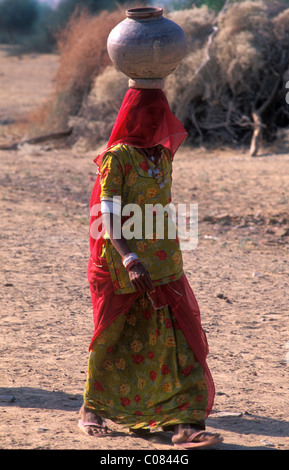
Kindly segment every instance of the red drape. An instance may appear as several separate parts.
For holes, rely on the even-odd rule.
[[[124,143],[135,147],[146,148],[152,147],[160,144],[170,149],[172,157],[187,136],[187,133],[182,124],[171,111],[165,94],[162,90],[154,89],[129,89],[124,98],[113,128],[106,148],[95,160],[98,165],[104,152],[111,147],[119,143]]]

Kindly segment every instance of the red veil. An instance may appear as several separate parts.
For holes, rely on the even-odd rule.
[[[105,150],[96,157],[94,161],[99,167],[103,154],[118,143],[122,143],[142,148],[152,147],[161,144],[171,151],[172,158],[188,134],[182,124],[171,111],[166,96],[162,90],[152,89],[129,89],[125,96]],[[170,305],[186,338],[192,349],[198,361],[202,364],[208,388],[208,398],[207,415],[211,412],[215,393],[214,384],[206,360],[208,352],[208,347],[206,335],[201,325],[200,311],[193,292],[184,273],[181,279],[165,285],[157,286],[153,295],[151,296],[155,307],[159,308],[165,305]],[[97,239],[93,238],[90,232],[90,246],[91,256],[88,267],[88,279],[90,284],[95,330],[89,349],[92,349],[94,340],[118,315],[127,311],[141,293],[125,294],[115,294],[108,269],[104,260],[99,258],[103,241],[101,231]],[[93,208],[98,207],[100,212],[100,183],[98,174],[92,193],[90,205],[91,211],[91,225],[100,214]]]
[[[108,148],[119,143],[125,143],[137,147],[146,148],[155,146],[161,144],[170,149],[172,156],[173,156],[186,137],[187,133],[182,124],[174,115],[171,111],[165,94],[162,90],[154,89],[129,89],[126,94],[117,117],[107,146]]]

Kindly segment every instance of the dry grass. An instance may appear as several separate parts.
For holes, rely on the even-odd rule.
[[[206,40],[212,29],[212,24],[215,17],[215,13],[209,10],[206,6],[203,6],[199,8],[194,7],[190,9],[186,9],[173,12],[168,15],[167,17],[176,23],[185,31],[187,39],[187,47],[189,52],[199,50],[202,46]]]
[[[284,78],[289,62],[289,49],[288,30],[289,8],[278,13],[278,8],[273,12],[266,3],[258,0],[232,4],[223,15],[218,18],[218,31],[215,35],[209,51],[205,42],[198,50],[191,50],[182,62],[174,75],[167,80],[167,92],[173,110],[185,125],[193,142],[222,142],[248,146],[255,126],[254,113],[262,109],[260,119],[262,119],[263,136],[270,140],[276,137],[278,126],[288,126],[289,122],[288,106],[285,100]],[[206,59],[208,53],[210,58],[200,72],[196,73]],[[272,91],[277,83],[276,91],[270,101]]]
[[[85,11],[75,13],[64,30],[58,33],[57,39],[58,49],[60,56],[60,64],[54,81],[55,85],[54,92],[44,105],[29,116],[29,126],[34,131],[31,133],[42,133],[45,131],[56,132],[67,128],[70,115],[77,115],[90,91],[93,82],[96,76],[101,73],[110,62],[107,52],[106,44],[108,35],[112,28],[119,22],[123,20],[125,13],[121,10],[117,10],[113,12],[104,11],[97,16],[92,16]]]
[[[95,78],[89,95],[80,112],[77,116],[70,117],[69,123],[73,129],[73,134],[69,141],[70,144],[77,144],[77,146],[87,149],[94,148],[107,141],[125,94],[128,88],[128,78],[123,74],[115,69],[114,66],[108,66],[104,71]]]
[[[96,75],[102,72],[107,65],[111,63],[107,53],[107,38],[112,28],[124,17],[122,11],[118,10],[112,13],[103,12],[96,16],[91,16],[85,12],[73,15],[67,27],[60,34],[58,38],[58,48],[61,55],[60,66],[56,78],[56,92],[60,93],[67,90],[74,97],[75,103],[71,103],[71,110],[73,114],[75,106],[77,112],[82,102],[83,96],[87,95],[90,89],[92,82]]]

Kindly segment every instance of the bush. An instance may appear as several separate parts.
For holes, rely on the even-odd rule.
[[[85,102],[81,111],[78,115],[70,118],[69,123],[73,129],[73,133],[69,143],[74,144],[85,149],[95,148],[101,144],[107,142],[125,94],[128,88],[128,79],[125,75],[118,71],[112,66],[108,66],[101,74],[97,76],[94,82],[90,93],[86,102]]]
[[[75,11],[65,29],[60,32],[57,37],[57,43],[60,56],[60,65],[54,81],[55,83],[55,89],[53,94],[45,105],[31,115],[29,120],[30,124],[35,125],[34,132],[40,133],[45,131],[54,132],[67,129],[69,118],[78,114],[85,102],[89,94],[93,81],[97,75],[101,73],[110,62],[107,52],[106,44],[108,35],[110,31],[117,23],[123,19],[123,13],[119,10],[110,13],[105,11],[96,16],[92,16],[85,9],[79,13]]]
[[[249,145],[254,129],[263,130],[264,137],[270,140],[276,137],[277,126],[289,126],[288,106],[285,100],[284,74],[289,66],[289,49],[287,21],[289,17],[289,10],[281,6],[274,11],[266,4],[260,1],[247,1],[230,5],[225,14],[218,19],[218,32],[214,35],[209,51],[206,42],[198,49],[192,48],[175,73],[167,79],[167,93],[173,110],[188,130],[191,142],[221,142],[243,144]],[[187,13],[188,17],[193,16],[192,11]],[[205,61],[208,53],[210,59]]]

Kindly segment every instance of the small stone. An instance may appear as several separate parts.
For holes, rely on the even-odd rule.
[[[267,447],[274,447],[276,446],[272,443],[268,441],[264,440],[262,440],[261,443]]]
[[[242,417],[243,415],[243,413],[241,412],[227,412],[223,411],[225,412],[217,412],[212,415],[212,416],[220,418],[218,417]]]

